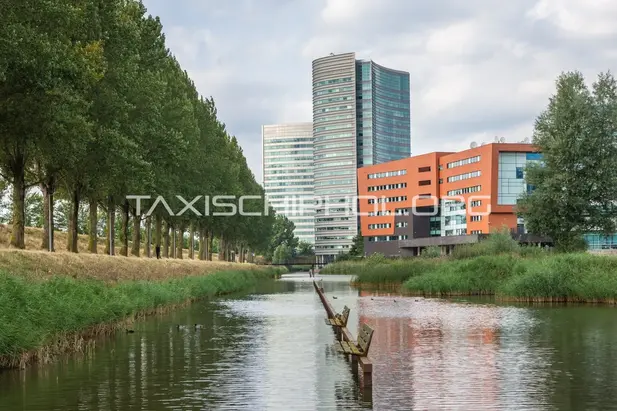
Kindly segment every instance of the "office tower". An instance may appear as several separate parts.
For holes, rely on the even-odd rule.
[[[315,214],[315,251],[319,262],[331,262],[339,253],[348,251],[358,231],[356,168],[409,157],[411,153],[409,73],[388,69],[370,61],[356,60],[354,52],[317,58],[312,64],[313,100],[313,127],[315,168],[314,173],[316,203]]]
[[[269,201],[276,212],[286,216],[295,224],[294,234],[302,241],[314,243],[314,210],[313,165],[313,133],[312,122],[290,124],[268,125],[262,126],[262,156],[264,188]]]

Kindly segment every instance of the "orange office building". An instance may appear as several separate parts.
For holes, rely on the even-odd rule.
[[[364,237],[365,255],[378,252],[388,256],[402,256],[417,255],[423,248],[433,245],[441,247],[444,253],[449,253],[455,245],[476,242],[495,229],[505,226],[521,237],[525,235],[524,223],[516,216],[514,208],[520,195],[531,189],[525,180],[524,169],[527,163],[541,160],[541,155],[531,144],[493,143],[454,153],[436,152],[366,167],[358,169],[358,189],[361,232]],[[533,243],[542,239],[531,239]]]

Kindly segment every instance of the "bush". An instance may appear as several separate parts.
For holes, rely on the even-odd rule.
[[[424,248],[421,253],[421,256],[425,258],[436,258],[441,257],[442,254],[439,246],[431,246]]]

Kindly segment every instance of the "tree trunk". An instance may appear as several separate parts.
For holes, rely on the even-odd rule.
[[[98,238],[97,234],[98,216],[98,203],[96,200],[91,198],[89,202],[89,252],[97,255],[98,249]]]
[[[152,229],[152,221],[151,216],[147,216],[145,220],[145,235],[146,237],[144,243],[144,253],[147,258],[151,257]]]
[[[128,200],[125,200],[122,206],[122,214],[121,237],[122,245],[120,253],[121,255],[126,257],[128,256],[129,226],[129,213],[130,209]]]
[[[170,226],[169,224],[166,220],[164,223],[164,238],[163,257],[165,258],[169,258],[170,238]]]
[[[78,188],[73,190],[72,195],[72,206],[69,225],[70,229],[69,228],[67,247],[69,252],[78,253],[78,232],[79,216],[80,194],[80,189]]]
[[[16,161],[12,168],[13,174],[13,197],[13,210],[12,221],[11,246],[20,249],[25,249],[25,193],[26,189],[25,184],[25,166],[23,161]]]
[[[161,247],[162,227],[162,218],[160,215],[156,215],[155,218],[155,231],[154,240],[155,246]]]
[[[176,258],[176,242],[177,238],[176,229],[174,224],[170,224],[170,238],[171,242],[170,247],[170,257],[172,258]]]
[[[208,240],[207,259],[208,261],[212,261],[213,257],[213,247],[214,233],[211,231],[210,230],[208,237],[207,242]]]
[[[225,241],[222,235],[219,237],[218,256],[218,260],[221,261],[226,261],[225,256]]]
[[[176,258],[181,259],[183,259],[183,235],[185,230],[184,225],[185,224],[181,223],[177,231],[176,252]]]
[[[195,232],[193,223],[191,222],[189,226],[189,249],[188,258],[190,259],[194,259],[195,236]]]
[[[41,184],[40,188],[43,195],[43,215],[44,227],[41,248],[53,252],[54,250],[53,242],[54,238],[54,223],[53,218],[54,204],[53,200],[54,184],[51,179],[46,183]]]
[[[106,225],[106,237],[105,254],[110,255],[115,255],[115,219],[116,215],[115,204],[111,195],[108,200],[107,220]]]
[[[131,208],[131,213],[133,217],[133,225],[132,242],[131,253],[133,256],[140,257],[141,235],[141,215],[138,215],[135,208]]]
[[[244,247],[241,243],[238,248],[239,250],[238,262],[240,263],[244,263]]]

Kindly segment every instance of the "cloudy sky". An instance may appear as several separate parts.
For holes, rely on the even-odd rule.
[[[554,81],[561,71],[581,70],[591,82],[599,71],[617,70],[617,0],[523,0],[509,1],[475,0],[143,0],[150,13],[161,17],[169,47],[193,78],[201,94],[214,97],[221,118],[241,143],[250,166],[261,182],[260,125],[311,120],[311,60],[328,54],[355,51],[360,59],[371,59],[382,65],[411,72],[412,152],[418,154],[439,150],[445,151],[466,149],[472,141],[492,141],[497,135],[513,143],[531,135],[534,119],[542,111],[554,89]]]

